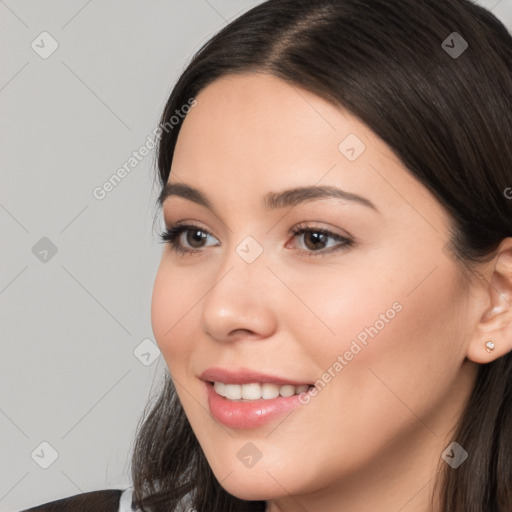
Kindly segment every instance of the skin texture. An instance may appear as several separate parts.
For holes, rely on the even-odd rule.
[[[166,243],[155,282],[152,303],[152,323],[155,337],[175,383],[186,414],[217,479],[227,491],[243,499],[266,499],[269,511],[417,512],[426,510],[440,456],[453,440],[451,435],[472,388],[479,363],[487,363],[511,350],[512,239],[505,239],[495,259],[479,268],[482,277],[469,284],[463,281],[456,263],[443,249],[451,220],[431,193],[411,175],[385,143],[356,118],[311,93],[263,73],[222,77],[203,90],[182,125],[168,182],[185,183],[201,190],[213,205],[213,211],[175,195],[164,201],[163,214],[167,226],[186,220],[211,234],[201,246],[182,233],[181,245],[198,252],[181,256]],[[358,334],[376,323],[396,302],[402,307],[367,343],[316,396],[284,417],[256,429],[231,429],[217,423],[210,414],[201,372],[213,366],[250,369],[314,383],[347,351]],[[271,211],[264,208],[262,199],[268,192],[309,185],[333,185],[371,200],[379,212],[355,202],[329,198]],[[307,234],[294,236],[289,230],[303,223],[354,239],[353,245],[341,247],[336,239],[328,239],[326,248],[315,248]],[[367,149],[354,161],[349,161],[338,147],[349,134],[355,134]],[[254,262],[248,263],[237,254],[236,247],[251,235],[264,250]],[[247,468],[236,454],[250,440],[261,453],[261,460]],[[489,355],[484,343],[491,338],[498,347]],[[341,250],[319,256],[335,246]]]

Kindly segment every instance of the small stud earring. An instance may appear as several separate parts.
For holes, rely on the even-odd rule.
[[[493,342],[494,341],[488,341],[485,343],[487,352],[489,352],[490,353],[493,349],[494,351],[495,346]]]

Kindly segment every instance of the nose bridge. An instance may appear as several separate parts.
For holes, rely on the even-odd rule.
[[[258,242],[254,236],[246,235],[240,242],[232,244],[223,256],[223,260],[218,272],[218,279],[228,280],[228,287],[234,289],[239,288],[245,290],[249,287],[259,283],[261,290],[262,281],[269,272],[266,266],[267,262],[262,243]]]
[[[219,267],[215,281],[204,299],[202,309],[202,316],[203,328],[213,337],[217,339],[227,339],[232,332],[241,330],[250,331],[261,336],[267,336],[274,327],[274,315],[269,306],[269,302],[264,292],[265,282],[273,276],[267,268],[263,247],[253,236],[246,236],[242,241],[229,249],[227,254],[223,254],[223,262]]]

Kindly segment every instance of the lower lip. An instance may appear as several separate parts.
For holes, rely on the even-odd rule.
[[[302,404],[299,400],[299,395],[293,395],[289,397],[280,397],[264,400],[262,399],[243,402],[230,400],[216,393],[212,383],[206,382],[209,409],[214,418],[227,427],[238,429],[245,429],[256,428],[265,424],[279,417],[292,410]]]

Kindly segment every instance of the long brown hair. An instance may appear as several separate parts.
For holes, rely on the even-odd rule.
[[[170,118],[216,78],[232,73],[265,72],[303,88],[351,112],[385,141],[417,180],[429,189],[450,215],[454,225],[448,247],[465,275],[471,277],[474,265],[492,258],[501,240],[512,235],[512,202],[504,193],[512,184],[512,38],[503,24],[488,11],[468,0],[270,0],[253,8],[224,27],[196,53],[174,87],[161,118],[162,134],[157,153],[159,185],[167,183],[180,126]],[[180,510],[181,500],[188,495],[188,505],[199,511],[218,512],[264,510],[264,502],[246,502],[227,493],[216,480],[182,408],[169,374],[156,402],[147,406],[140,421],[131,462],[135,501],[143,511],[168,512]],[[443,512],[510,512],[512,508],[512,353],[480,367],[475,386],[453,438],[469,453],[469,458],[456,470],[441,462],[437,476]],[[449,51],[455,47],[454,36],[459,54]]]

